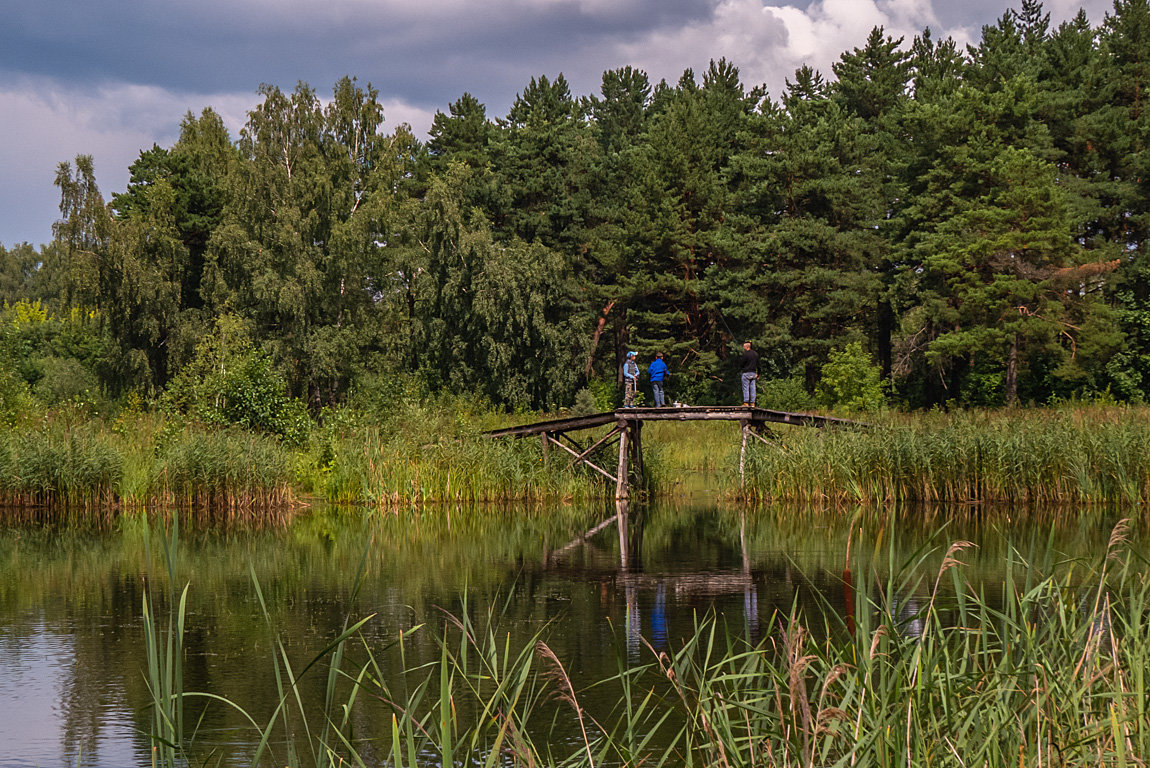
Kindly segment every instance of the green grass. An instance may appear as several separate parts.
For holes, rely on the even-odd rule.
[[[892,550],[882,578],[860,566],[851,574],[853,611],[827,610],[771,616],[769,637],[754,647],[713,617],[699,618],[691,634],[662,653],[649,647],[639,665],[629,664],[621,647],[617,674],[590,682],[613,707],[596,712],[584,705],[585,690],[572,681],[572,663],[551,651],[545,627],[527,641],[512,644],[501,627],[498,605],[480,613],[463,606],[440,625],[415,627],[385,645],[355,630],[371,617],[352,621],[308,667],[292,672],[280,650],[280,702],[269,722],[250,722],[260,743],[294,744],[300,749],[274,755],[275,765],[316,764],[365,765],[361,755],[385,755],[389,765],[459,764],[533,766],[647,765],[652,766],[1020,766],[1075,765],[1138,766],[1150,751],[1150,582],[1144,558],[1126,550],[1126,522],[1115,527],[1106,552],[1095,561],[1063,563],[1049,551],[1009,552],[1001,581],[992,589],[968,584],[962,562],[970,543],[955,541],[938,558],[923,550],[897,561]],[[390,710],[391,730],[378,744],[353,740],[349,725],[362,701],[382,702]],[[403,647],[414,633],[431,633],[438,646],[438,660],[407,666]],[[312,710],[295,696],[299,678],[311,672],[328,679],[323,707]],[[403,674],[385,674],[381,655],[397,646]],[[298,708],[298,719],[276,721],[288,706]]]
[[[937,414],[888,417],[871,430],[829,429],[788,429],[773,446],[756,442],[748,449],[746,495],[755,498],[812,502],[885,504],[906,502],[995,503],[1017,505],[1104,504],[1133,506],[1150,502],[1150,409],[1143,407],[1093,407]],[[737,469],[732,469],[730,482],[737,488]]]
[[[295,502],[312,496],[331,503],[396,508],[404,505],[485,502],[573,502],[609,496],[614,489],[585,467],[573,468],[558,450],[544,463],[539,441],[483,438],[484,430],[539,418],[536,414],[504,415],[457,400],[400,404],[380,419],[349,411],[331,412],[302,447],[240,428],[209,427],[171,420],[159,414],[127,414],[112,422],[56,413],[0,431],[0,505],[10,510],[47,510],[50,514],[107,516],[121,510],[176,508],[191,510],[211,520],[259,520],[285,513]],[[696,477],[721,477],[720,488],[732,496],[807,504],[1004,504],[1029,507],[1102,504],[1132,507],[1150,502],[1150,407],[1090,407],[884,416],[870,430],[775,427],[772,443],[748,442],[745,486],[739,478],[739,431],[733,423],[650,423],[643,432],[648,493],[680,496]],[[614,456],[610,446],[599,457],[613,472]]]
[[[221,518],[265,518],[292,505],[290,452],[276,439],[242,430],[184,426],[165,422],[161,417],[142,415],[110,425],[98,419],[79,421],[46,417],[31,428],[0,431],[0,505],[11,513],[39,509],[55,517],[106,517],[120,510],[181,508]]]

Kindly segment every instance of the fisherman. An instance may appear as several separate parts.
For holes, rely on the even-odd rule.
[[[636,391],[638,377],[640,372],[636,360],[636,352],[629,351],[623,367],[624,382],[625,386],[624,399],[624,408],[633,408]]]
[[[757,395],[757,388],[759,357],[758,353],[752,349],[750,340],[743,343],[743,352],[740,358],[743,407],[754,407]]]
[[[669,371],[668,367],[664,361],[662,352],[657,352],[655,360],[649,365],[648,372],[653,394],[654,403],[655,407],[665,407],[665,400],[664,381]]]

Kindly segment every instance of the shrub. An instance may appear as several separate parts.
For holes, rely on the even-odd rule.
[[[281,436],[297,444],[306,438],[311,423],[303,403],[287,396],[285,379],[272,369],[270,358],[251,344],[238,318],[223,316],[217,322],[215,330],[198,345],[193,359],[174,377],[162,400],[164,409],[188,414],[206,423],[215,424],[235,424]]]
[[[757,404],[763,407],[777,410],[790,411],[803,411],[813,409],[815,405],[815,400],[807,391],[801,377],[794,376],[789,378],[760,381],[758,387]]]
[[[844,409],[848,411],[878,411],[885,403],[886,386],[882,379],[881,369],[863,349],[860,342],[852,342],[842,349],[830,354],[828,362],[822,367],[820,380],[816,390],[816,398],[820,406]]]

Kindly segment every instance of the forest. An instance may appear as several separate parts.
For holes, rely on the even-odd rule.
[[[1055,27],[1038,0],[1023,0],[964,47],[925,31],[908,41],[875,28],[826,73],[800,67],[777,96],[741,80],[737,63],[720,59],[669,84],[630,67],[603,72],[599,94],[576,96],[562,74],[531,78],[502,118],[466,92],[437,115],[425,141],[402,124],[387,132],[379,92],[349,75],[326,96],[302,81],[289,91],[266,83],[237,138],[211,108],[184,116],[177,142],[140,151],[126,189],[104,199],[89,155],[59,163],[60,217],[46,246],[0,245],[0,412],[67,402],[164,403],[290,434],[293,423],[341,402],[389,399],[405,391],[452,392],[510,410],[570,408],[584,389],[603,407],[614,407],[623,355],[634,349],[645,362],[662,350],[671,369],[669,394],[696,405],[739,400],[735,361],[745,340],[762,353],[761,388],[776,395],[774,406],[806,407],[828,397],[827,371],[848,379],[875,370],[887,402],[902,409],[1040,404],[1072,399],[1141,402],[1150,396],[1150,11],[1147,0],[1119,0],[1096,26],[1083,13]]]

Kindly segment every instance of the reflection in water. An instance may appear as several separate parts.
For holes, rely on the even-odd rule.
[[[80,768],[97,765],[126,766],[139,763],[139,755],[134,753],[131,722],[124,717],[124,703],[116,691],[83,690],[95,679],[75,668],[77,664],[91,662],[76,646],[78,638],[60,633],[41,622],[33,621],[27,634],[0,632],[0,766],[47,766],[64,765]],[[115,675],[105,675],[105,681],[112,681]]]
[[[993,585],[1012,546],[1036,540],[1072,557],[1104,550],[1113,519],[1037,520],[1033,526],[974,519],[939,532],[937,525],[879,515],[871,519],[793,509],[746,511],[704,505],[524,510],[441,508],[390,515],[340,512],[316,513],[279,530],[183,533],[177,564],[177,587],[189,582],[186,688],[231,698],[266,723],[276,706],[272,639],[251,585],[251,571],[259,579],[276,634],[301,667],[336,636],[347,617],[376,616],[364,629],[364,640],[389,671],[438,661],[439,648],[426,632],[413,635],[401,660],[394,642],[398,632],[424,623],[443,627],[443,611],[493,616],[513,648],[541,630],[571,672],[585,707],[608,711],[618,702],[596,700],[589,682],[618,674],[619,663],[646,664],[652,651],[677,649],[701,616],[713,611],[733,633],[757,645],[779,630],[776,618],[797,606],[816,617],[826,610],[841,616],[827,623],[853,629],[857,584],[880,590],[884,568],[933,543],[939,553],[923,557],[922,572],[934,576],[949,540],[976,540],[962,575],[976,584]],[[144,552],[158,553],[157,534],[126,518],[115,532],[88,532],[19,528],[0,530],[0,768],[148,765],[145,659],[139,613],[143,590],[164,567]],[[246,765],[255,738],[234,712],[215,706],[200,723],[198,708],[189,711],[189,732],[199,723],[200,743],[223,766]],[[890,607],[912,633],[925,592],[898,595]],[[383,710],[364,710],[356,733],[365,738],[390,738]],[[323,707],[326,668],[319,666],[301,682],[301,697]],[[350,588],[362,563],[365,583],[356,596]],[[166,578],[154,590],[166,595]]]

